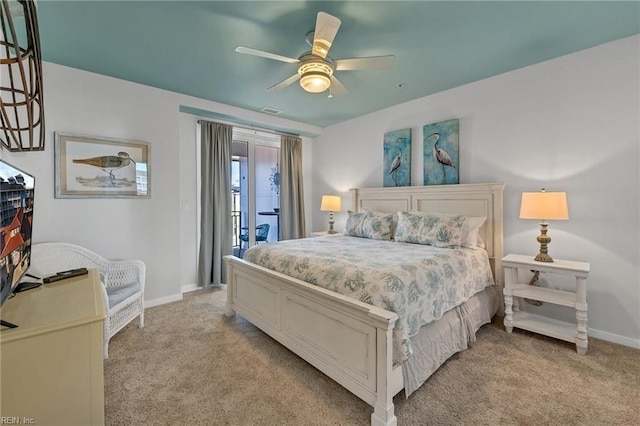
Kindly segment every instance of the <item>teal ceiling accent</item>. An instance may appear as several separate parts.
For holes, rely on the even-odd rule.
[[[315,126],[326,127],[364,114],[604,43],[640,33],[640,1],[255,1],[103,1],[93,0],[73,1],[39,0],[38,7],[43,60],[255,111],[267,106],[283,112],[277,116]],[[296,65],[235,53],[235,47],[241,45],[294,58],[309,49],[304,35],[314,28],[318,10],[341,18],[342,23],[329,54],[334,59],[395,54],[395,66],[390,70],[338,71],[336,75],[349,91],[347,95],[330,98],[325,94],[308,94],[296,83],[277,92],[267,92],[267,88],[296,73]]]

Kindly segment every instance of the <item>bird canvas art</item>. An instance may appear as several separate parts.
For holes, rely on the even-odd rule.
[[[55,148],[56,160],[56,196],[61,198],[86,196],[97,197],[144,197],[149,195],[148,188],[149,144],[142,142],[121,140],[56,132]]]
[[[72,159],[72,162],[78,164],[83,164],[98,168],[99,169],[108,174],[109,179],[107,181],[106,176],[101,177],[97,176],[93,179],[85,179],[78,177],[75,179],[82,184],[90,186],[96,184],[99,186],[110,185],[114,187],[118,185],[129,186],[135,184],[135,179],[130,181],[125,178],[117,179],[114,173],[118,169],[137,163],[131,157],[128,152],[121,151],[114,155],[108,155],[88,158]]]
[[[383,168],[383,187],[406,186],[411,186],[411,129],[404,129],[385,133],[383,145],[383,155],[384,159]]]
[[[426,125],[423,127],[424,165],[424,185],[455,184],[459,183],[459,119],[449,120]]]

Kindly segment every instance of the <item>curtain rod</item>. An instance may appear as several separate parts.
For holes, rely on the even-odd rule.
[[[283,136],[287,136],[300,137],[300,135],[292,133],[278,131],[271,129],[267,129],[259,128],[251,126],[244,126],[240,125],[230,122],[227,123],[218,121],[214,121],[199,119],[196,124],[206,123],[210,123],[227,124],[241,129],[257,131]]]

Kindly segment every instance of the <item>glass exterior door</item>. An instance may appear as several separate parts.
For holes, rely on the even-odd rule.
[[[257,242],[279,241],[279,162],[279,147],[275,147],[266,145],[256,145],[255,150],[255,166],[256,188],[255,196],[256,208],[256,228],[260,237],[256,238]]]
[[[277,241],[279,237],[279,153],[280,137],[272,134],[241,129],[234,129],[232,176],[232,188],[233,248],[233,254],[241,258],[247,249],[256,244]]]

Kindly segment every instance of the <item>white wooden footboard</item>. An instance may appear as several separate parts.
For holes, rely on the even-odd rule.
[[[403,388],[401,367],[392,365],[392,331],[397,318],[397,314],[358,301],[248,262],[233,256],[227,256],[227,315],[241,314],[259,328],[357,396],[375,408],[371,418],[372,425],[396,425],[397,421],[394,413],[393,396]]]

